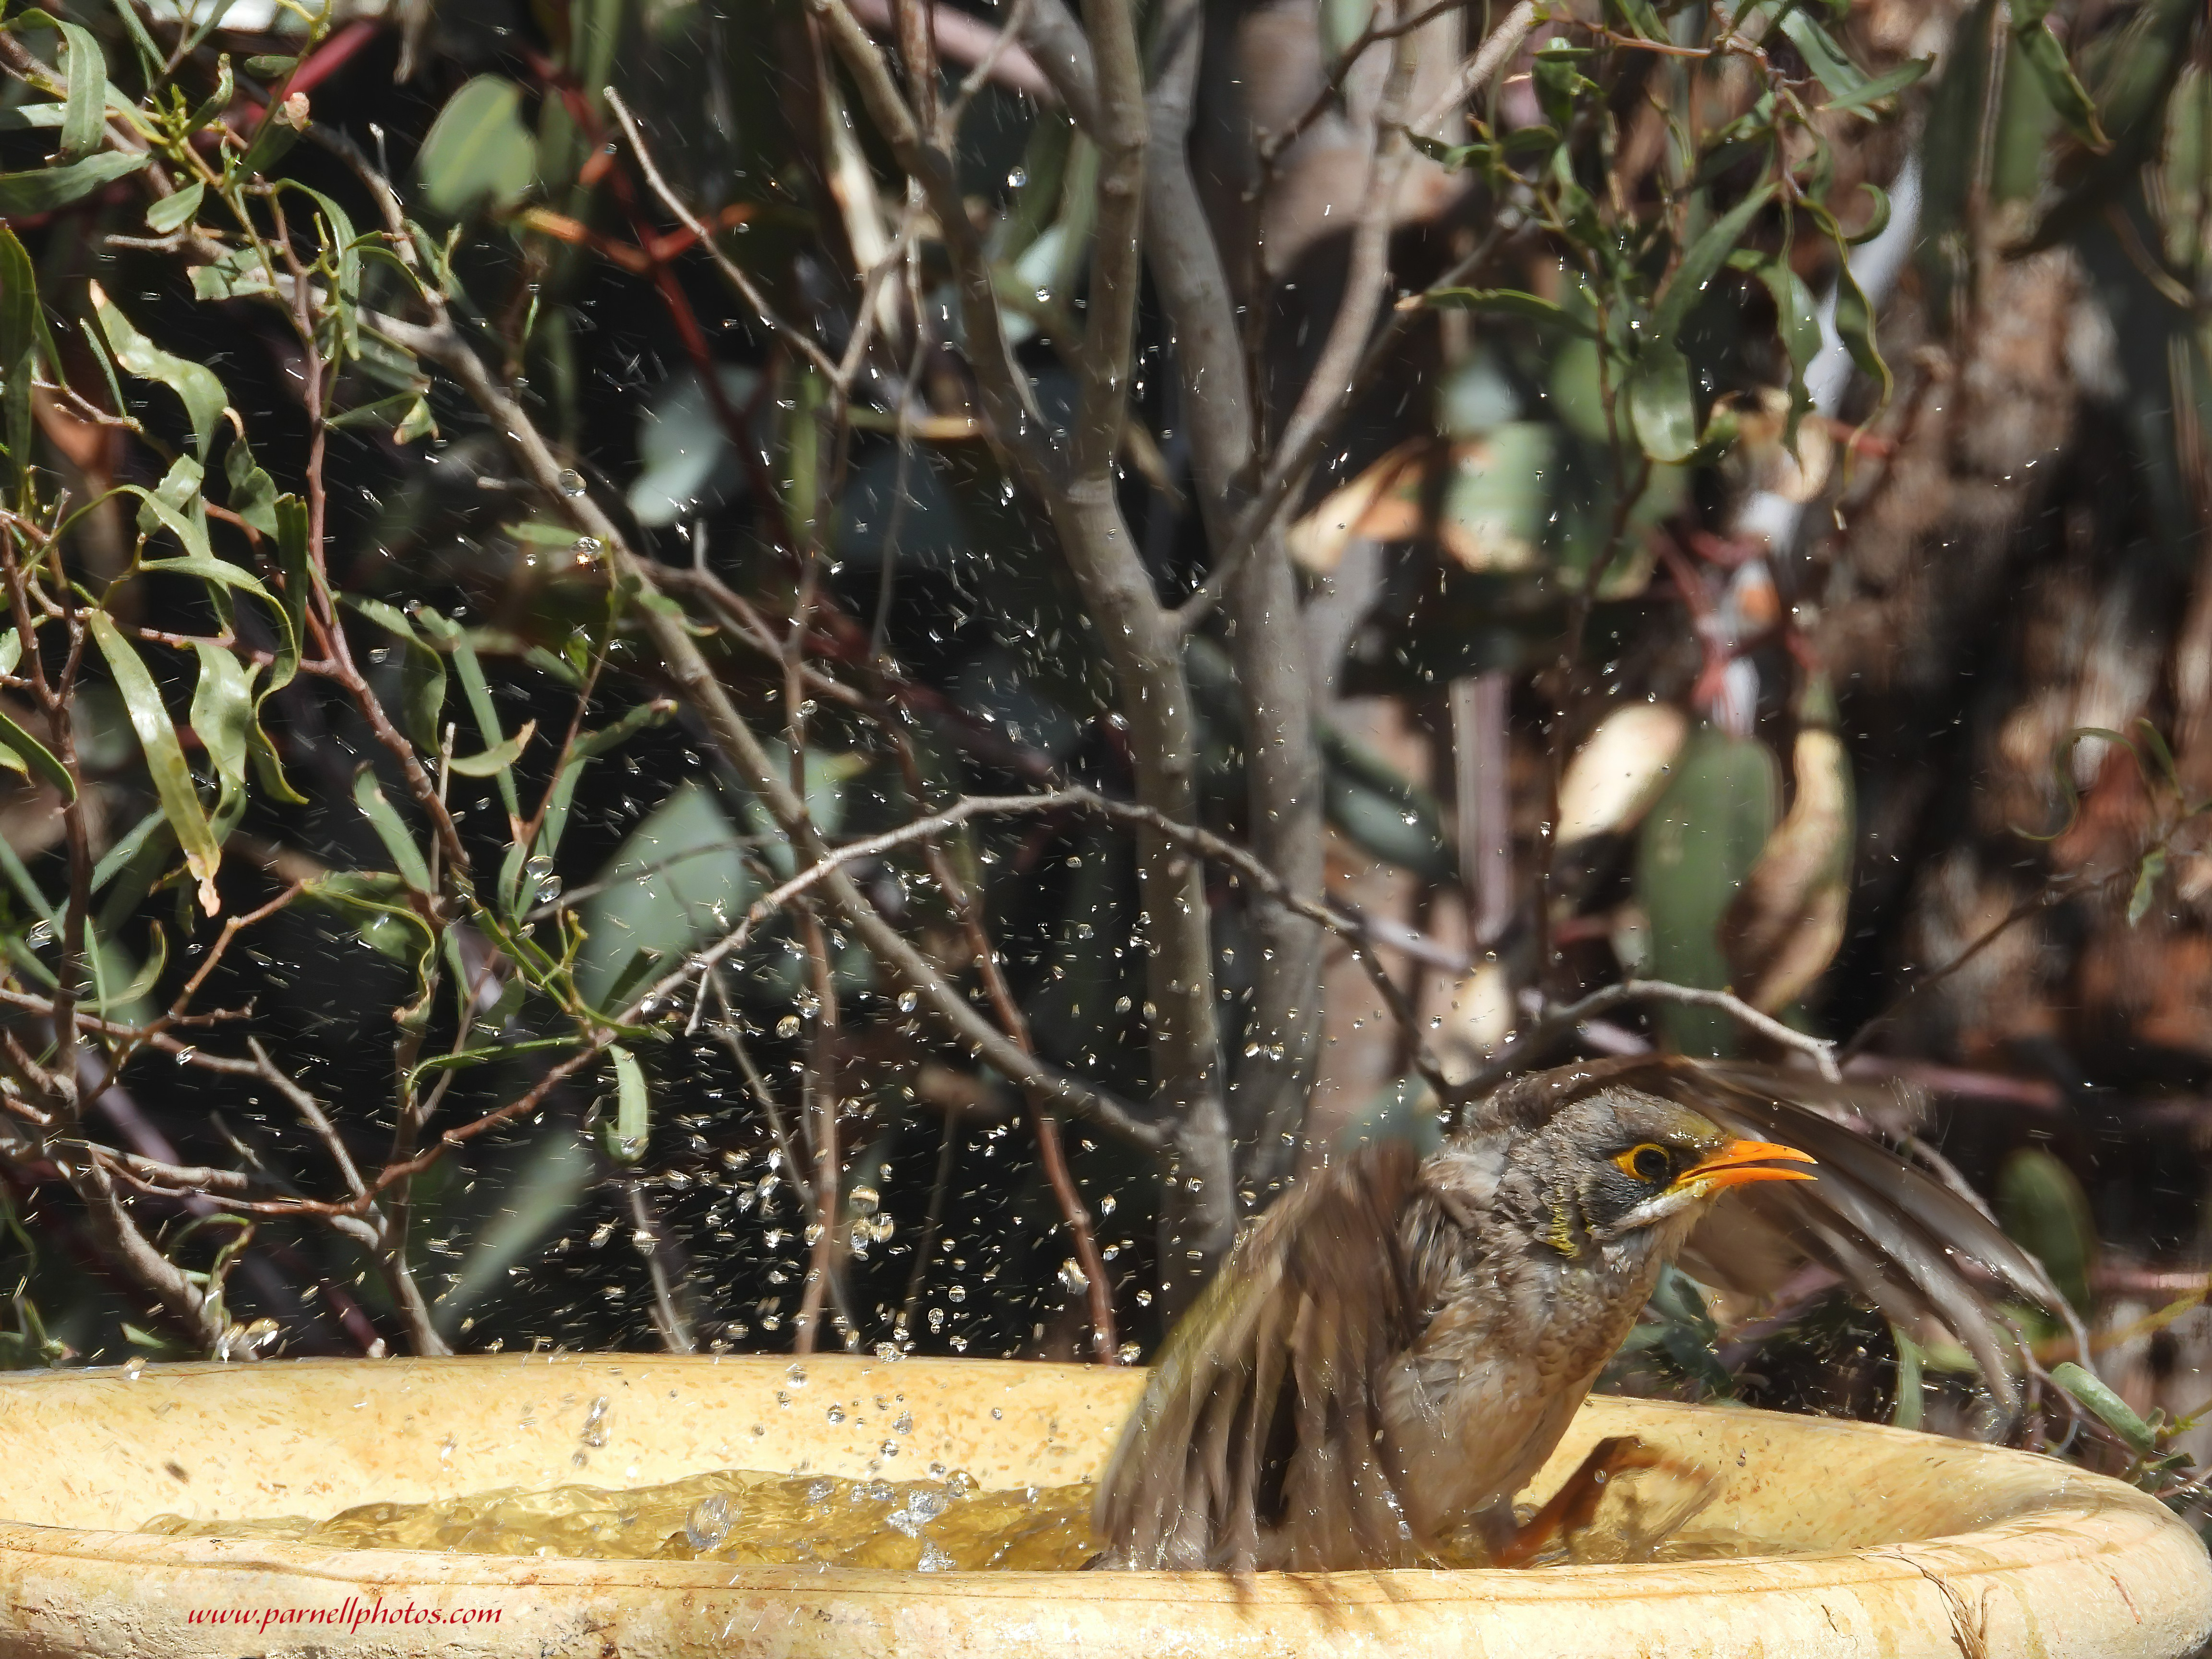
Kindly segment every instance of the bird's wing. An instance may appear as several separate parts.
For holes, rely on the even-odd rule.
[[[1407,1346],[1413,1316],[1397,1224],[1416,1180],[1418,1153],[1395,1139],[1364,1147],[1299,1182],[1238,1242],[1224,1268],[1173,1332],[1102,1481],[1096,1514],[1098,1535],[1113,1542],[1101,1565],[1135,1569],[1249,1571],[1322,1565],[1300,1559],[1299,1538],[1355,1542],[1362,1559],[1394,1559],[1406,1549],[1391,1472],[1377,1465],[1378,1390],[1392,1358]]]
[[[2007,1237],[1953,1169],[1924,1146],[1885,1144],[1850,1085],[1769,1067],[1641,1056],[1581,1064],[1506,1085],[1490,1108],[1508,1116],[1545,1114],[1599,1085],[1619,1084],[1680,1101],[1738,1136],[1796,1146],[1819,1161],[1817,1180],[1750,1186],[1729,1198],[1838,1273],[1893,1321],[1907,1326],[1930,1316],[1952,1332],[1973,1356],[1994,1398],[2008,1411],[2017,1401],[2018,1334],[1996,1309],[1992,1291],[2023,1297],[2074,1325],[2081,1351],[2087,1352],[2075,1314],[2034,1257]]]

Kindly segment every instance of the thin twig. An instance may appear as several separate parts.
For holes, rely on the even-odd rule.
[[[1581,1025],[1613,1009],[1639,1001],[1662,1001],[1718,1010],[1771,1041],[1808,1056],[1825,1079],[1840,1080],[1832,1043],[1794,1030],[1727,992],[1649,980],[1630,980],[1601,988],[1572,1003],[1552,1008],[1526,1033],[1510,1042],[1459,1089],[1459,1094],[1470,1098],[1534,1064],[1552,1045],[1572,1034]]]

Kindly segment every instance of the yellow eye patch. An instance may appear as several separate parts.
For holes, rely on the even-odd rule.
[[[1655,1143],[1640,1144],[1614,1157],[1613,1162],[1632,1178],[1651,1184],[1657,1184],[1668,1179],[1673,1172],[1674,1160],[1665,1148]]]

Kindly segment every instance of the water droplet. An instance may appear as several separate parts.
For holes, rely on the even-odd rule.
[[[913,1013],[918,1004],[918,994],[912,990],[901,992],[896,1000],[896,1007],[901,1013]]]
[[[1140,1347],[1138,1343],[1132,1341],[1122,1344],[1117,1351],[1117,1358],[1123,1365],[1134,1364],[1140,1356]]]
[[[552,874],[555,867],[555,861],[549,854],[538,854],[528,858],[524,866],[525,874],[534,882],[541,882]]]
[[[872,1216],[879,1207],[880,1197],[877,1190],[871,1187],[861,1185],[851,1188],[850,1200],[856,1212],[861,1216]]]
[[[1087,1290],[1090,1282],[1087,1275],[1073,1258],[1065,1260],[1059,1271],[1059,1279],[1069,1295],[1078,1295]]]
[[[605,1422],[611,1403],[608,1395],[595,1396],[590,1406],[579,1437],[583,1445],[595,1449],[605,1447],[610,1437]]]
[[[800,1027],[800,1021],[795,1014],[788,1014],[780,1019],[775,1028],[777,1036],[787,1038],[797,1036]]]
[[[946,1293],[948,1300],[957,1304],[964,1303],[967,1293],[963,1285],[956,1285],[950,1287]]]
[[[1111,1216],[1117,1207],[1117,1200],[1115,1195],[1109,1194],[1100,1200],[1098,1208],[1101,1216]]]
[[[550,904],[558,898],[562,890],[562,884],[557,876],[549,876],[538,883],[534,890],[535,899],[538,904]]]
[[[1006,182],[1009,190],[1017,190],[1021,188],[1028,182],[1028,176],[1024,167],[1018,166],[1008,171]]]
[[[143,1358],[134,1356],[122,1368],[123,1374],[127,1380],[135,1382],[140,1379],[145,1370],[145,1362]]]
[[[577,563],[582,564],[592,562],[604,551],[604,544],[597,537],[583,534],[572,544],[571,551]]]
[[[794,1363],[788,1369],[787,1374],[787,1381],[793,1389],[805,1388],[807,1381],[807,1374],[803,1365]]]
[[[832,1404],[826,1412],[826,1420],[833,1425],[842,1424],[846,1419],[846,1414],[842,1407]]]
[[[561,471],[556,480],[559,491],[563,496],[572,498],[579,497],[586,494],[586,483],[580,473],[572,469]]]
[[[55,936],[55,930],[50,921],[41,920],[33,925],[27,933],[27,940],[33,947],[40,946],[52,942]]]
[[[704,1550],[717,1547],[727,1537],[731,1528],[730,1504],[727,1496],[718,1493],[702,1499],[692,1507],[686,1518],[684,1530],[687,1540],[695,1549]]]

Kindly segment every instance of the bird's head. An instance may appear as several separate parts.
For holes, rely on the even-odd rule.
[[[1638,1091],[1617,1086],[1601,1089],[1566,1106],[1525,1146],[1539,1168],[1545,1241],[1563,1255],[1575,1256],[1586,1246],[1631,1242],[1648,1243],[1669,1256],[1714,1198],[1729,1188],[1760,1182],[1814,1179],[1801,1165],[1815,1160],[1790,1146],[1737,1139],[1690,1107]]]

